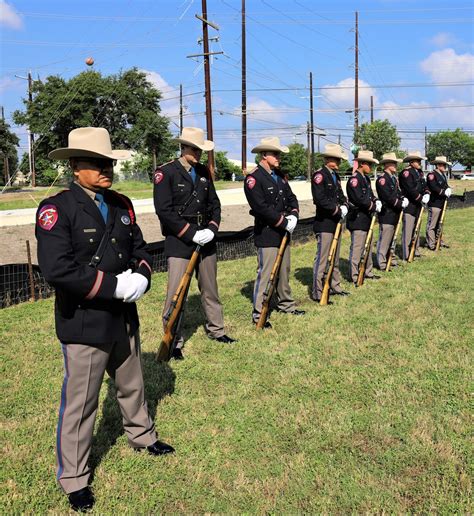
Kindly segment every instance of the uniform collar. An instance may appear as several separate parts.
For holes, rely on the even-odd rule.
[[[74,184],[81,188],[94,202],[96,193],[99,193],[103,195],[105,191],[103,189],[96,191],[98,192],[89,189],[81,185],[79,182],[75,181],[74,180]]]
[[[178,160],[184,169],[189,173],[192,167],[192,165],[187,162],[187,160],[182,157],[181,156]]]

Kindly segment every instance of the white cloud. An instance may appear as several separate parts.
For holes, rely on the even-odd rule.
[[[24,26],[21,18],[15,11],[13,7],[3,0],[0,0],[0,25],[3,25],[9,28],[16,29],[20,29]]]
[[[288,113],[282,112],[285,108],[274,106],[262,99],[250,97],[247,104],[248,121],[251,122],[255,120],[264,120],[272,122],[282,122]],[[241,111],[241,107],[234,109],[234,113],[240,115]]]
[[[445,32],[440,32],[436,34],[428,41],[432,44],[439,47],[446,47],[446,46],[454,43],[458,41],[457,40],[452,34]]]
[[[474,79],[474,55],[469,53],[463,54],[456,54],[455,50],[451,48],[447,48],[442,50],[433,52],[424,60],[420,64],[422,71],[430,75],[433,81],[438,82],[472,82]]]
[[[329,106],[341,108],[352,109],[354,102],[354,93],[355,79],[351,77],[340,81],[335,85],[324,85],[325,88],[330,87],[341,88],[339,89],[334,89],[322,90],[323,99],[328,100]],[[377,97],[374,89],[366,82],[360,79],[359,80],[359,107],[370,106],[370,97],[374,95],[374,101],[376,101]]]
[[[0,78],[0,93],[2,93],[10,89],[15,89],[19,87],[20,83],[21,82],[17,79],[13,79],[8,77],[4,77]],[[23,92],[24,90],[24,86],[22,90]]]

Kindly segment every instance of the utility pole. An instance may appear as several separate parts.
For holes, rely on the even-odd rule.
[[[356,132],[359,126],[359,91],[358,93],[359,85],[359,58],[358,35],[358,13],[356,10],[355,15],[355,72],[354,109],[354,132]]]
[[[371,96],[370,99],[370,103],[371,121],[371,125],[374,121],[374,111],[373,96]]]
[[[312,73],[311,71],[309,75],[310,81],[310,125],[311,147],[311,153],[310,157],[311,171],[313,168],[313,158],[315,150],[314,139],[314,115],[313,92],[313,88]]]
[[[424,130],[424,153],[426,157],[427,155],[427,150],[428,152],[427,143],[427,128],[425,125]]]
[[[34,135],[28,127],[28,136],[29,158],[29,168],[31,184],[32,188],[36,186],[35,168],[34,147]],[[28,81],[28,96],[29,106],[31,106],[33,101],[32,94],[32,81],[31,72],[29,71],[27,77],[15,75],[15,77]]]
[[[10,177],[9,172],[9,167],[8,156],[6,153],[4,156],[4,181],[6,186],[9,182]],[[4,108],[5,107],[1,106],[1,118],[3,122],[4,120]]]
[[[180,84],[180,101],[179,118],[180,122],[179,123],[180,134],[182,133],[183,129],[183,91],[182,84]]]
[[[247,127],[246,98],[246,23],[245,0],[242,0],[242,64],[242,107],[241,105],[242,112],[242,147],[241,151],[242,173],[244,176],[247,168],[247,157],[246,153],[247,143]]]
[[[311,180],[312,166],[311,152],[310,143],[310,132],[311,134],[310,122],[307,122],[307,176],[308,180]]]

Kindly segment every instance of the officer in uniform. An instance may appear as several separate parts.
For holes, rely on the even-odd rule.
[[[379,215],[379,237],[376,250],[377,263],[379,270],[385,270],[390,249],[390,245],[393,239],[396,225],[397,225],[401,211],[408,205],[408,199],[402,196],[396,175],[397,168],[397,164],[403,161],[397,158],[395,152],[391,152],[383,155],[382,159],[379,163],[384,165],[384,173],[376,179],[376,189],[378,197],[382,203],[382,209]],[[397,266],[396,260],[392,259],[392,266]]]
[[[281,153],[289,153],[288,147],[281,145],[278,137],[268,137],[262,139],[259,145],[253,148],[252,153],[260,154],[260,160],[257,168],[246,177],[244,184],[245,194],[255,220],[254,231],[254,241],[257,248],[258,264],[257,276],[254,286],[252,319],[255,324],[259,321],[262,308],[264,292],[269,280],[272,268],[285,232],[292,233],[296,226],[299,214],[299,207],[297,199],[287,181],[277,172],[279,167]],[[290,245],[288,244],[284,252],[279,275],[275,291],[277,299],[277,311],[302,316],[305,312],[296,308],[289,283],[290,269]],[[266,321],[265,328],[271,328],[271,323]]]
[[[371,166],[379,164],[378,160],[374,159],[372,151],[362,150],[358,152],[357,161],[358,167],[347,183],[346,188],[349,205],[349,213],[347,217],[347,227],[351,233],[351,243],[349,260],[350,264],[350,274],[352,282],[356,285],[359,272],[359,265],[372,217],[376,213],[380,213],[382,206],[381,201],[377,199],[373,193],[369,175],[371,171]],[[377,279],[380,277],[373,274],[372,247],[368,251],[368,256],[365,274],[365,278],[372,279]]]
[[[428,203],[428,218],[426,230],[426,245],[431,250],[435,250],[436,246],[437,234],[441,213],[445,200],[451,196],[452,191],[448,184],[446,175],[448,167],[452,165],[445,156],[437,156],[432,164],[436,166],[435,170],[429,173],[427,177],[427,186],[430,193],[430,199]],[[444,247],[450,247],[442,241],[441,245]]]
[[[91,471],[87,464],[98,405],[99,393],[105,370],[114,381],[125,430],[130,444],[136,451],[146,449],[150,454],[160,455],[174,451],[172,447],[159,441],[145,401],[139,334],[139,321],[135,302],[149,289],[151,280],[151,258],[145,250],[145,244],[130,199],[108,189],[112,184],[114,160],[127,158],[127,151],[112,151],[107,129],[86,127],[70,131],[67,147],[52,151],[49,156],[54,159],[69,159],[75,178],[69,189],[42,201],[37,211],[36,222],[36,237],[38,241],[38,263],[45,278],[56,290],[55,315],[57,335],[61,343],[65,368],[57,433],[57,478],[73,509],[79,511],[90,509],[94,503],[94,497],[88,485]]]
[[[399,184],[403,196],[407,198],[409,202],[408,206],[404,210],[403,219],[402,242],[402,256],[403,260],[408,260],[411,242],[414,234],[417,219],[420,214],[422,206],[426,206],[429,201],[430,196],[426,189],[426,184],[424,181],[421,163],[427,157],[423,157],[419,151],[410,151],[407,156],[402,161],[408,164],[408,167],[399,173]],[[421,256],[416,251],[414,256]]]
[[[324,150],[321,154],[325,162],[324,166],[313,174],[311,183],[313,202],[316,207],[316,212],[313,227],[317,242],[317,251],[313,266],[313,282],[311,298],[316,302],[320,301],[323,288],[323,278],[328,259],[330,248],[338,222],[343,221],[348,214],[348,204],[342,189],[338,170],[342,159],[348,159],[339,144],[326,144]],[[341,280],[339,268],[339,259],[341,239],[340,237],[336,251],[333,274],[331,280],[330,291],[331,295],[350,295],[342,289],[340,284]]]
[[[214,142],[204,139],[204,133],[201,128],[185,127],[177,140],[181,145],[181,157],[158,167],[154,174],[154,205],[162,227],[162,232],[165,237],[165,254],[168,259],[168,277],[167,294],[163,312],[163,324],[166,325],[166,318],[174,295],[184,274],[190,258],[197,245],[201,246],[199,261],[196,270],[202,305],[207,319],[205,329],[209,338],[221,343],[229,344],[237,341],[225,334],[222,304],[219,299],[217,281],[217,264],[215,236],[219,228],[221,217],[221,207],[208,167],[199,163],[203,151],[208,151],[214,149]],[[176,359],[183,359],[182,349],[185,342],[177,329],[177,344],[172,356]]]

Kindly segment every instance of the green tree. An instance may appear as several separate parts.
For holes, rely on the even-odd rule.
[[[298,143],[289,144],[289,152],[286,154],[281,154],[280,168],[289,179],[293,179],[295,177],[303,175],[307,176],[308,162],[307,150],[302,144]]]
[[[472,167],[474,164],[474,137],[458,128],[453,131],[443,131],[433,134],[427,135],[427,156],[430,161],[436,157],[442,155],[447,157],[448,161],[452,162],[453,166],[458,163],[466,167]]]
[[[146,74],[134,68],[115,75],[103,76],[94,70],[81,73],[67,81],[58,76],[49,76],[45,82],[33,81],[33,103],[24,98],[26,110],[13,113],[15,123],[29,126],[32,131],[37,135],[36,154],[38,158],[37,173],[40,184],[45,170],[40,168],[41,158],[46,160],[48,152],[55,148],[66,146],[68,133],[74,128],[88,126],[96,126],[105,127],[110,133],[113,146],[137,151],[155,158],[156,162],[165,161],[173,156],[171,135],[168,129],[168,120],[160,114],[160,93],[146,78]],[[46,166],[58,168],[58,164]]]
[[[0,119],[0,181],[7,182],[9,178],[6,173],[8,170],[8,175],[10,176],[14,174],[16,170],[18,162],[17,146],[19,145],[19,138],[11,131],[8,123]],[[7,171],[4,169],[7,168]]]
[[[227,157],[227,151],[217,151],[214,153],[215,163],[215,180],[230,180],[233,172],[236,176],[242,174],[241,168],[236,165],[230,161]],[[207,164],[207,153],[203,153],[202,163]]]
[[[401,141],[395,126],[385,119],[386,120],[376,120],[372,123],[363,123],[354,134],[354,141],[364,148],[373,152],[376,159],[380,160],[383,154],[389,152],[394,152],[398,150]]]

